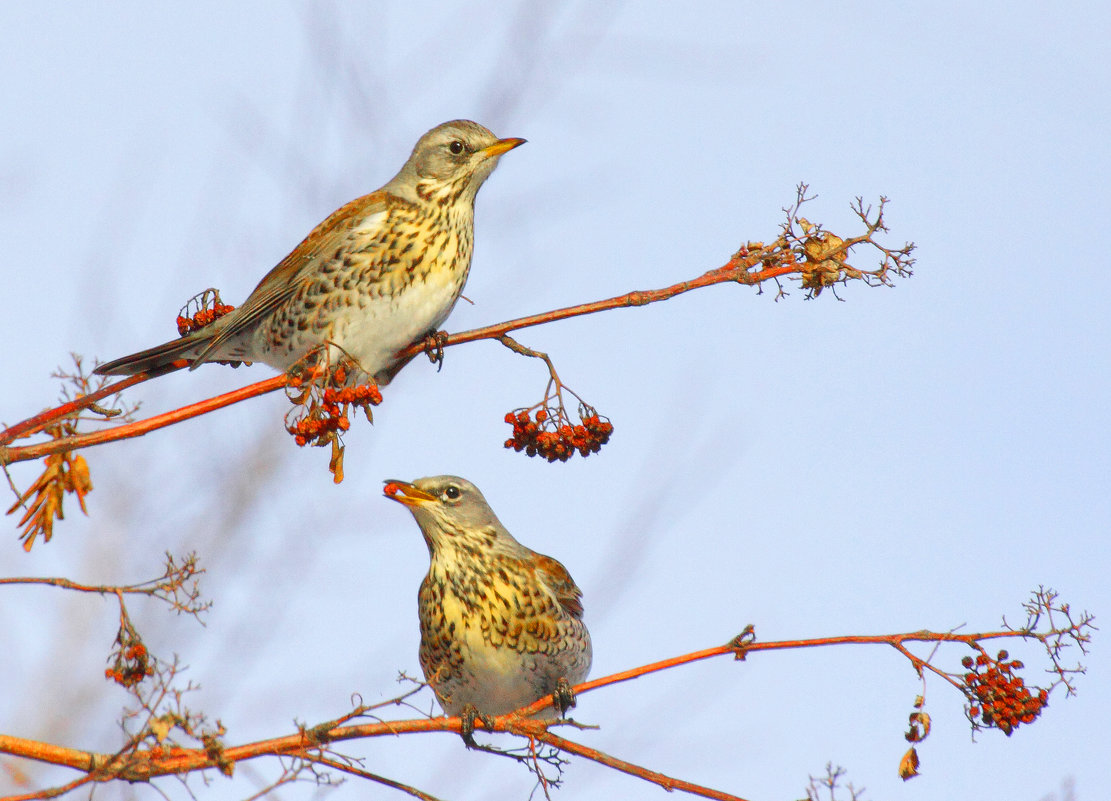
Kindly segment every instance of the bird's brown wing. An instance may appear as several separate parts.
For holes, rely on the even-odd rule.
[[[265,275],[243,304],[225,318],[227,322],[198,356],[191,369],[205,362],[220,346],[277,309],[315,276],[312,267],[318,263],[318,256],[339,248],[350,235],[352,229],[368,217],[387,212],[387,195],[382,189],[351,201],[338,209],[313,229],[305,239],[278,264]]]
[[[561,606],[572,616],[581,619],[583,615],[582,592],[577,586],[564,566],[556,560],[546,556],[537,554],[536,561],[536,575],[546,586],[552,590]]]

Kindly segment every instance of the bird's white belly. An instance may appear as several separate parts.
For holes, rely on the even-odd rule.
[[[450,313],[461,289],[454,277],[447,270],[436,270],[424,280],[408,285],[403,292],[391,297],[362,297],[359,304],[343,308],[334,322],[331,340],[359,363],[364,371],[374,377],[394,363],[396,353],[441,325]],[[332,353],[333,359],[340,355]]]
[[[542,692],[543,671],[538,671],[537,661],[546,658],[541,655],[519,653],[513,648],[492,648],[477,641],[472,648],[468,641],[463,649],[464,663],[464,674],[452,693],[454,697],[451,706],[457,707],[452,713],[457,713],[467,703],[473,704],[479,711],[489,714],[503,714],[529,704],[537,699]]]

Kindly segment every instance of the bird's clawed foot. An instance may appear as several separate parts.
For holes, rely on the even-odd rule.
[[[553,694],[553,700],[560,717],[566,717],[567,711],[576,706],[576,697],[571,684],[565,677],[561,677],[557,682],[556,688]]]
[[[444,350],[448,335],[446,331],[440,330],[429,333],[425,338],[423,342],[424,351],[428,356],[430,362],[437,365],[437,373],[442,369],[444,357]]]
[[[484,727],[488,730],[493,730],[493,717],[489,715],[480,714],[477,709],[473,704],[467,704],[460,714],[461,722],[461,735],[465,745],[469,748],[481,749],[474,740],[475,722],[480,719]]]

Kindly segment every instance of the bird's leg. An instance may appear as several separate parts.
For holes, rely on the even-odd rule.
[[[481,720],[484,727],[488,730],[493,730],[493,716],[481,714],[473,704],[468,703],[463,709],[460,714],[461,722],[461,735],[465,744],[468,748],[485,750],[476,743],[473,736],[474,734],[476,720]]]
[[[553,700],[560,717],[566,717],[567,711],[576,706],[576,698],[571,684],[566,677],[560,677],[553,693]]]
[[[442,369],[444,357],[444,347],[448,336],[447,331],[439,330],[429,332],[425,337],[423,341],[423,348],[429,359],[432,363],[437,365],[437,373]]]
[[[468,748],[472,748],[476,746],[473,735],[475,728],[475,723],[477,715],[477,708],[472,704],[467,704],[460,714],[461,722],[461,736],[465,744]]]

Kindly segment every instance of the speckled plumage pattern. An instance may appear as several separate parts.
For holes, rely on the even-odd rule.
[[[194,368],[207,361],[260,361],[284,371],[318,347],[330,343],[328,358],[333,362],[345,353],[362,368],[359,380],[369,375],[384,385],[402,365],[395,357],[399,350],[435,331],[444,322],[458,298],[468,277],[473,247],[473,210],[475,195],[503,153],[524,142],[519,139],[499,139],[479,124],[459,119],[430,130],[418,142],[402,170],[384,188],[345,204],[319,225],[263,279],[242,305],[212,324],[190,335],[102,365],[95,371],[104,374],[128,374],[165,367],[180,360]]]
[[[561,678],[573,685],[586,678],[591,662],[591,640],[582,619],[581,593],[562,564],[519,544],[500,523],[475,485],[455,476],[441,476],[391,484],[400,494],[390,496],[409,507],[421,528],[430,552],[430,569],[420,587],[418,604],[421,634],[420,664],[442,707],[449,715],[461,714],[469,704],[483,715],[502,715],[554,693]]]

